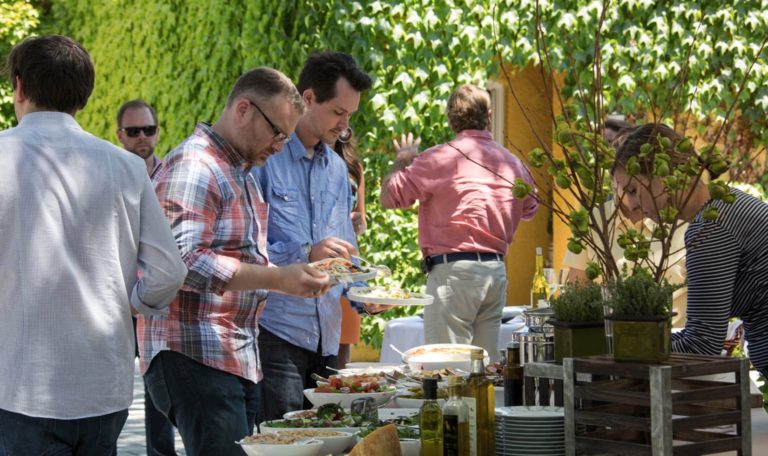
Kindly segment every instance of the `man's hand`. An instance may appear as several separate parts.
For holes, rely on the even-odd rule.
[[[309,261],[313,262],[328,258],[342,257],[349,260],[351,255],[357,255],[357,249],[350,243],[335,237],[329,237],[313,245],[310,251]]]
[[[399,143],[397,139],[393,139],[393,144],[396,150],[396,166],[401,169],[409,165],[419,153],[419,146],[421,143],[421,138],[414,138],[412,133],[402,134]]]
[[[363,303],[363,307],[366,312],[371,315],[380,313],[389,310],[396,306],[391,305],[377,304]]]
[[[318,297],[327,293],[331,288],[330,278],[327,274],[312,267],[306,264],[297,264],[278,268],[278,281],[272,289],[282,293],[306,298],[313,297]]]
[[[361,212],[353,211],[350,215],[354,230],[356,235],[361,235],[367,228],[367,222],[365,218]]]

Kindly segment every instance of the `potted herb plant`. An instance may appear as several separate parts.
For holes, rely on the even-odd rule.
[[[606,305],[610,310],[610,314],[605,316],[611,327],[614,360],[621,361],[656,363],[666,360],[670,355],[672,293],[675,287],[666,283],[659,284],[645,269],[637,269],[631,276],[609,282],[607,287],[608,291]]]
[[[552,303],[554,318],[548,322],[554,327],[555,347],[555,362],[562,362],[562,358],[597,355],[607,353],[607,346],[605,334],[603,295],[602,289],[598,284],[576,282],[566,284],[561,293]]]

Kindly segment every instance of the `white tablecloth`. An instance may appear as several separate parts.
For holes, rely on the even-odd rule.
[[[413,316],[390,320],[387,324],[384,333],[380,359],[380,363],[402,363],[401,355],[391,348],[392,344],[403,353],[411,348],[425,344],[423,319],[418,316]],[[499,334],[498,345],[499,350],[505,350],[508,342],[512,340],[512,334],[524,326],[524,321],[522,317],[522,311],[527,307],[521,306],[509,306],[504,309],[504,318],[514,317],[513,319],[501,325]],[[498,359],[498,353],[491,355],[493,359]]]

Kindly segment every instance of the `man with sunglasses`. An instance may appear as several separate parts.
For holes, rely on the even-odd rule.
[[[350,217],[352,198],[347,165],[331,148],[340,135],[348,130],[350,116],[358,109],[361,93],[371,87],[371,79],[350,55],[338,52],[324,52],[310,55],[299,76],[298,87],[306,107],[293,135],[278,154],[263,167],[254,170],[270,208],[268,237],[270,260],[279,265],[303,264],[331,257],[349,257],[357,251],[354,231]],[[325,368],[333,365],[339,347],[341,313],[339,303],[342,287],[337,285],[325,296],[304,298],[271,293],[260,321],[259,343],[264,374],[261,391],[271,400],[263,402],[264,419],[279,419],[285,412],[304,408],[303,389],[314,386],[313,373],[327,374]]]
[[[154,153],[155,147],[159,138],[157,114],[153,106],[141,99],[136,99],[125,102],[119,109],[117,115],[117,135],[118,139],[125,149],[143,159],[151,180],[160,167],[161,161]],[[146,448],[148,456],[176,456],[173,424],[155,407],[145,385],[144,406]],[[137,320],[134,316],[133,321],[136,330]],[[139,356],[137,340],[136,356]]]
[[[159,137],[159,129],[156,111],[150,104],[143,100],[135,99],[124,103],[119,109],[117,115],[117,138],[126,150],[138,156],[144,160],[150,177],[156,172],[161,162],[154,153]]]
[[[267,159],[283,147],[283,142],[295,129],[304,105],[293,83],[279,71],[262,67],[244,73],[237,81],[218,120],[213,125],[199,123],[194,133],[167,155],[156,177],[156,191],[189,272],[182,288],[171,303],[168,317],[139,317],[138,331],[141,353],[140,360],[145,382],[155,404],[177,427],[188,455],[243,455],[243,451],[235,442],[252,433],[261,400],[259,382],[262,378],[257,341],[259,320],[268,291],[305,297],[322,295],[330,288],[328,275],[303,264],[272,267],[267,250],[267,205],[250,171],[253,166],[263,166]]]

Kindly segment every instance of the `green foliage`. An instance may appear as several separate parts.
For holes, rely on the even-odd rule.
[[[421,289],[425,277],[419,273],[415,211],[382,211],[378,205],[378,187],[391,159],[390,139],[401,132],[412,131],[428,145],[446,141],[450,136],[444,112],[446,99],[458,83],[483,83],[500,75],[493,30],[497,30],[501,58],[513,68],[537,62],[534,0],[357,0],[230,0],[53,0],[45,32],[67,34],[85,44],[96,64],[97,78],[95,93],[78,119],[89,132],[115,141],[115,111],[125,100],[140,97],[156,105],[162,128],[158,151],[164,154],[189,134],[197,121],[215,121],[235,79],[243,71],[258,65],[274,66],[295,79],[309,51],[334,48],[354,55],[373,76],[373,87],[352,119],[366,167],[369,232],[360,238],[362,254],[393,269],[393,282],[406,288]],[[747,121],[739,132],[746,146],[768,142],[764,111],[768,105],[768,69],[762,56],[740,95],[733,87],[746,72],[768,27],[766,0],[652,2],[645,0],[616,0],[608,10],[601,43],[605,110],[641,114],[669,104],[688,109],[696,119],[708,113],[719,119],[731,100],[738,96],[737,108]],[[543,63],[566,72],[564,95],[578,100],[591,82],[596,25],[602,3],[591,0],[542,0],[544,31],[551,60]],[[405,307],[365,320],[363,332],[367,340],[379,341],[385,318],[415,311]],[[571,188],[604,182],[604,177],[587,173],[565,174],[558,168],[559,183]],[[7,126],[12,118],[6,99],[1,99],[0,126]],[[691,65],[683,72],[681,50],[693,42]],[[599,160],[604,168],[611,168],[611,157],[585,154],[585,161]],[[585,138],[572,134],[567,139],[586,151]],[[606,200],[605,192],[599,191],[586,196],[598,204]],[[685,82],[675,89],[671,75],[686,74]],[[599,117],[587,108],[580,108],[580,116]],[[575,226],[583,232],[583,216]],[[33,26],[16,28],[28,34]]]
[[[0,5],[0,56],[3,60],[0,67],[4,66],[4,60],[13,46],[34,32],[39,23],[39,12],[30,1],[11,1],[1,0]],[[15,125],[15,117],[13,106],[12,91],[9,76],[4,74],[0,80],[0,131]]]
[[[621,279],[612,280],[608,283],[609,297],[606,301],[607,305],[612,308],[613,315],[623,317],[644,317],[671,316],[673,286],[666,283],[660,285],[646,270],[637,268],[632,276]]]
[[[575,323],[601,321],[603,318],[603,298],[602,289],[599,285],[592,283],[585,284],[578,282],[566,284],[560,295],[553,301],[552,306],[554,313],[554,317],[557,321]]]

